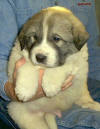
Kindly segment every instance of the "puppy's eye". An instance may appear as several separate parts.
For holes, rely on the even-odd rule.
[[[36,34],[33,36],[35,40],[38,40],[38,36]]]
[[[54,36],[53,39],[53,41],[58,42],[62,39],[58,36]]]

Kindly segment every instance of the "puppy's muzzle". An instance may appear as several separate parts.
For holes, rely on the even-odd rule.
[[[42,54],[38,53],[37,55],[36,53],[36,61],[39,63],[44,63],[46,60],[47,58],[48,57]]]

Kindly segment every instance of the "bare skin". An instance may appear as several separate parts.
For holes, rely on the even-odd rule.
[[[15,67],[14,73],[13,76],[13,81],[14,79],[13,83],[9,82],[6,82],[5,87],[5,91],[9,98],[14,101],[19,101],[16,95],[14,90],[15,86],[16,79],[16,75],[18,68],[20,68],[24,63],[25,65],[25,61],[26,62],[24,58],[22,58],[16,62]],[[32,97],[29,101],[32,101],[41,97],[45,96],[45,94],[43,90],[41,85],[42,83],[42,79],[44,72],[44,70],[42,69],[40,69],[39,80],[38,85],[39,83],[38,88],[36,95]],[[72,81],[74,76],[73,75],[69,75],[69,78],[68,76],[62,87],[62,91],[63,91],[72,85]]]

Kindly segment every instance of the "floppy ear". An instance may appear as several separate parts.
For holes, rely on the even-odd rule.
[[[85,44],[89,37],[89,35],[84,26],[82,25],[77,25],[79,26],[74,26],[73,29],[73,33],[75,46],[76,46],[78,50],[80,50],[84,44]]]
[[[72,23],[72,31],[74,39],[75,46],[76,46],[78,50],[80,50],[84,44],[85,44],[89,37],[89,35],[85,28],[85,27],[79,19],[72,14],[69,18]]]
[[[25,36],[22,32],[18,37],[20,43],[21,49],[21,50],[26,49],[28,40],[27,36]]]

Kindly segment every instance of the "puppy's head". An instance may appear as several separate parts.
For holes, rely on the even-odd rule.
[[[79,51],[84,44],[87,40],[89,36],[84,26],[80,21],[79,19],[75,17],[71,11],[62,7],[51,7],[41,11],[37,14],[32,17],[24,26],[22,30],[19,35],[19,39],[22,51],[24,49],[26,49],[28,51],[30,60],[35,64],[38,65],[43,65],[47,67],[54,67],[65,64],[64,63],[66,58],[71,55]]]

